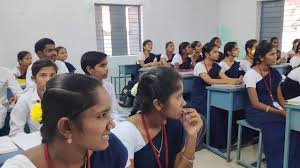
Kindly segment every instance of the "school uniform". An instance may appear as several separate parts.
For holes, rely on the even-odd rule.
[[[32,88],[36,86],[36,85],[31,78],[32,76],[32,69],[31,69],[33,64],[32,64],[28,67],[26,75],[26,89],[24,90],[29,90],[27,89]],[[58,71],[57,69],[57,74],[69,73],[69,71],[66,66],[65,63],[59,60],[56,60],[55,63],[57,65]]]
[[[179,69],[191,69],[191,63],[192,61],[190,57],[187,57],[184,61],[182,58],[180,54],[176,54],[173,58],[172,63],[171,61],[171,65],[176,66],[174,65],[178,63],[179,65]]]
[[[206,73],[213,79],[218,79],[221,71],[221,67],[216,63],[213,64],[211,69],[210,69],[208,73],[207,70],[203,62],[198,62],[200,63],[197,63],[194,69],[193,74],[194,75],[193,80],[192,88],[190,105],[196,109],[199,114],[203,115],[206,119],[207,117],[207,91],[206,87],[209,86],[200,76],[201,73]],[[227,117],[227,113],[219,113],[217,108],[211,107],[210,114],[211,114],[210,118],[211,124],[211,145],[217,148],[224,148],[226,145],[227,129],[226,131]]]
[[[148,167],[154,168],[158,168],[158,164],[151,147],[150,142],[146,144],[141,134],[137,128],[134,124],[128,121],[124,121],[111,131],[123,142],[126,147],[128,151],[129,160],[130,159],[134,160],[134,166],[138,168]],[[185,137],[184,130],[180,121],[172,119],[167,119],[167,122],[165,126],[166,130],[167,144],[168,142],[168,167],[173,168],[175,159],[177,154],[181,152],[185,144]],[[165,160],[166,152],[166,145],[164,142],[166,139],[162,139],[163,135],[162,130],[152,139],[153,145],[154,143],[155,148],[159,150],[161,146],[161,152],[159,157],[158,157],[162,167],[166,167],[166,158]]]
[[[69,62],[65,62],[65,64],[67,68],[70,73],[74,73],[76,70],[76,68],[70,63]]]
[[[137,63],[136,61],[137,67],[137,69],[140,69],[141,67],[139,63],[139,61],[143,61],[145,65],[146,64],[156,61],[158,62],[160,61],[160,57],[152,53],[150,53],[150,55],[146,58],[145,54],[143,52],[139,52],[137,58]]]
[[[172,54],[172,58],[171,56],[170,60],[166,53],[162,53],[164,54],[161,54],[161,59],[165,59],[167,63],[171,63],[175,55],[176,54]]]
[[[9,69],[2,67],[0,67],[0,102],[1,106],[0,115],[0,129],[3,127],[6,116],[7,110],[4,110],[8,108],[6,105],[8,103],[7,94],[7,90],[9,89],[12,91],[13,95],[18,97],[24,92],[16,81],[14,76]],[[4,107],[6,108],[3,108]]]
[[[285,117],[269,112],[261,111],[253,107],[250,101],[248,101],[245,107],[246,117],[247,122],[255,127],[260,128],[262,132],[263,136],[263,143],[267,162],[267,166],[271,168],[282,168],[283,164],[284,145],[285,131]],[[263,77],[262,78],[261,74],[252,69],[247,72],[244,77],[244,81],[247,88],[255,88],[257,93],[258,98],[260,102],[265,104],[274,108],[279,108],[280,105],[278,105],[274,102],[278,102],[277,93],[277,89],[280,84],[282,77],[279,72],[275,69],[271,68],[270,73]],[[298,167],[294,164],[300,164],[295,162],[300,161],[298,156],[296,155],[296,151],[300,151],[299,144],[296,147],[296,141],[300,141],[299,136],[300,135],[293,132],[291,133],[290,164],[290,168]],[[269,95],[271,91],[272,97]]]
[[[287,54],[287,56],[292,56],[292,57],[296,54],[294,50],[290,50]],[[290,63],[291,57],[288,57],[287,59],[287,63]]]
[[[300,96],[300,67],[298,67],[294,69],[289,73],[284,81],[281,86],[282,86],[282,88],[283,94],[286,100],[299,96]]]
[[[37,92],[37,88],[30,88],[30,89],[20,96],[15,106],[11,112],[10,117],[10,123],[9,121],[10,127],[10,131],[9,136],[14,136],[18,134],[25,133],[24,130],[26,122],[27,123],[29,127],[30,133],[35,132],[40,130],[41,124],[33,121],[31,119],[31,114],[32,106],[36,103],[40,102],[41,100]]]
[[[221,62],[225,57],[224,53],[223,53],[219,51],[218,50],[219,54],[219,57],[217,61],[215,62]]]
[[[241,69],[240,64],[240,62],[234,61],[234,62],[230,67],[224,60],[220,62],[219,65],[221,68],[221,72],[225,73],[225,75],[231,78],[238,78],[246,73]]]
[[[14,75],[17,79],[26,79],[26,72],[23,74],[21,74],[21,72],[19,68],[19,66],[16,66],[11,70]]]
[[[300,57],[298,56],[293,56],[290,60],[290,65],[293,67],[291,68],[295,68],[300,65]]]
[[[245,59],[244,59],[240,61],[240,66],[242,70],[246,73],[247,71],[251,69],[252,63]]]

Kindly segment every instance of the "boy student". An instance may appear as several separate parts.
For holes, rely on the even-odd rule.
[[[24,128],[26,123],[28,124],[30,131],[30,132],[34,132],[39,131],[40,127],[40,124],[31,120],[31,112],[33,105],[40,102],[47,82],[54,77],[57,73],[57,67],[55,63],[49,60],[45,59],[41,59],[35,62],[34,62],[31,68],[32,72],[32,79],[35,83],[36,85],[28,90],[22,95],[20,97],[17,103],[13,109],[10,116],[11,117],[10,122],[10,136],[14,136],[20,133],[24,133]]]
[[[0,109],[0,130],[4,125],[4,124],[7,112],[7,108],[8,108],[16,102],[18,97],[24,92],[16,81],[14,76],[9,69],[2,67],[0,67]],[[8,100],[7,95],[7,91],[9,88],[12,92],[13,93],[13,97],[10,98],[10,100]]]
[[[52,40],[48,38],[42,38],[35,43],[35,51],[39,59],[47,59],[53,61],[57,66],[57,74],[68,73],[70,73],[69,72],[65,64],[61,61],[57,60],[57,52],[53,49],[55,49],[55,42]],[[29,66],[26,76],[26,90],[29,88],[33,87],[35,84],[32,80],[31,78],[32,76],[31,66]]]
[[[111,107],[113,121],[114,120],[116,122],[120,120],[120,115],[118,111],[117,112],[118,108],[117,100],[116,98],[114,89],[112,84],[106,80],[105,80],[108,76],[108,65],[107,56],[105,53],[94,51],[89,51],[85,53],[84,53],[81,58],[81,67],[85,74],[94,78],[102,82],[103,87],[104,87],[109,94],[112,100],[112,109]]]

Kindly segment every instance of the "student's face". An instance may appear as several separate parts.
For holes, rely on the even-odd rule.
[[[238,57],[240,54],[240,50],[238,46],[237,45],[232,49],[231,53],[233,57]]]
[[[99,80],[106,79],[108,76],[108,62],[106,57],[105,59],[100,62],[101,63],[96,64],[94,68],[88,68],[89,74],[93,77]]]
[[[218,47],[214,47],[212,51],[211,51],[205,56],[208,58],[214,61],[216,61],[220,58],[219,57]]]
[[[184,100],[182,96],[183,92],[183,82],[181,81],[177,84],[181,86],[180,87],[177,91],[170,95],[170,96],[167,103],[166,104],[164,109],[163,107],[163,111],[164,111],[166,116],[170,118],[177,119],[179,119],[181,116],[182,110],[183,112],[183,108],[186,104],[186,101]]]
[[[191,45],[189,45],[184,49],[186,54],[188,55],[192,54],[193,50],[191,47]]]
[[[99,150],[102,151],[106,149],[109,145],[109,138],[110,130],[115,127],[114,123],[111,116],[111,103],[112,105],[111,99],[109,95],[103,87],[99,87],[97,90],[98,100],[96,104],[80,114],[80,128],[74,125],[74,127],[71,126],[72,130],[72,138],[75,142],[73,143],[78,143],[78,145],[89,150],[95,151]]]
[[[277,50],[279,47],[279,39],[275,39],[275,41],[274,39],[272,43],[273,47],[275,47]]]
[[[63,49],[60,49],[57,55],[57,59],[63,61],[63,62],[67,60],[68,54],[66,48],[61,48]]]
[[[40,54],[38,54],[39,58],[43,58],[54,61],[57,59],[57,52],[53,49],[55,49],[55,45],[53,44],[47,44],[45,48],[42,52],[39,51]]]
[[[175,47],[173,43],[171,43],[167,46],[166,51],[170,53],[174,53]]]
[[[265,55],[265,57],[260,60],[265,63],[265,64],[270,66],[271,65],[272,65],[276,62],[277,58],[276,52],[277,50],[278,49],[274,48],[272,50]]]
[[[152,42],[148,42],[144,47],[144,50],[147,51],[151,51],[152,49]]]
[[[47,82],[51,79],[55,77],[56,73],[56,71],[54,67],[50,66],[48,67],[44,67],[40,69],[40,70],[35,77],[33,76],[32,78],[33,80],[36,84],[38,90],[44,90],[45,87]]]
[[[202,44],[201,43],[197,43],[197,45],[195,47],[195,52],[197,53],[201,53],[202,51]]]
[[[216,39],[218,40],[215,40],[215,45],[219,48],[221,48],[222,43],[220,39]]]
[[[32,62],[32,56],[29,52],[22,60],[19,60],[20,67],[21,66],[28,67]]]

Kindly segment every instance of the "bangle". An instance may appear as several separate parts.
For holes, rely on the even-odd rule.
[[[183,160],[185,160],[193,164],[195,157],[192,158],[194,159],[189,159],[182,154],[181,156]]]
[[[270,106],[268,106],[266,110],[266,112],[269,112]]]

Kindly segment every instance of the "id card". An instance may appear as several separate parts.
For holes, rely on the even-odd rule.
[[[274,107],[280,110],[284,110],[283,109],[278,102],[274,101],[273,104]]]

